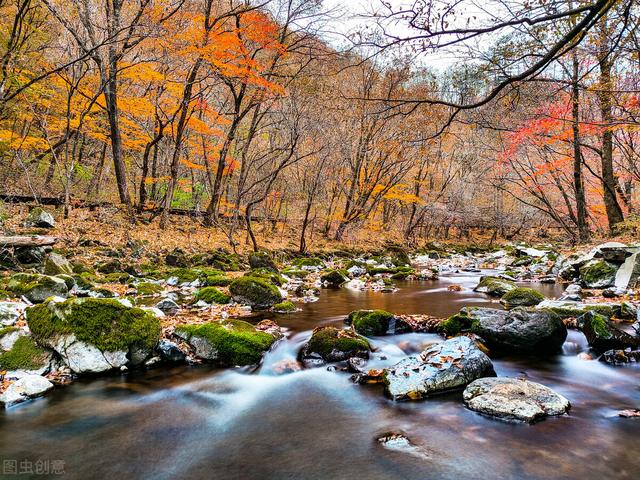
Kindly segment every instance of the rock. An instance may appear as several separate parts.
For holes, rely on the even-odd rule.
[[[68,297],[68,288],[64,280],[55,277],[37,274],[28,274],[20,273],[12,276],[8,284],[8,289],[17,294],[23,296],[33,303],[40,303],[51,297]]]
[[[404,322],[401,318],[383,310],[358,310],[350,313],[346,321],[347,324],[351,325],[353,330],[358,333],[365,336],[374,336],[391,335],[401,333],[406,333],[411,331],[411,327]]]
[[[533,308],[543,310],[550,310],[557,314],[563,318],[574,317],[579,316],[589,311],[595,311],[607,316],[613,316],[621,310],[621,304],[617,303],[585,303],[576,301],[554,300],[545,300]]]
[[[516,247],[517,251],[521,252],[525,255],[531,257],[537,258],[541,258],[550,253],[550,251],[548,250],[542,250],[530,247],[527,247],[520,246]]]
[[[625,262],[625,260],[633,254],[628,247],[624,246],[600,246],[599,251],[594,254],[594,258],[601,258],[606,261],[617,264],[621,264]]]
[[[258,330],[248,322],[229,319],[197,325],[182,325],[177,327],[174,334],[189,343],[199,358],[223,365],[233,366],[237,365],[241,366],[258,364],[261,360],[263,355],[268,351],[276,340],[276,336]]]
[[[273,306],[273,311],[277,313],[292,313],[296,311],[297,311],[297,309],[294,303],[290,301],[284,301]]]
[[[196,300],[203,301],[208,304],[227,304],[231,302],[231,297],[225,294],[215,287],[204,287],[196,292],[194,296]]]
[[[56,253],[50,253],[46,260],[44,269],[44,273],[48,275],[56,275],[65,274],[70,275],[74,273],[72,266],[68,260],[62,256]]]
[[[474,289],[474,291],[487,294],[493,296],[501,297],[510,291],[517,288],[515,282],[498,277],[492,276],[482,276],[479,283]]]
[[[127,356],[130,352],[154,349],[161,332],[160,321],[151,313],[138,308],[131,308],[114,299],[73,298],[62,302],[50,301],[27,309],[27,322],[32,333],[38,342],[55,350],[75,373],[97,373],[124,366],[129,361]]]
[[[583,285],[588,288],[605,288],[614,286],[617,269],[610,264],[602,260],[593,260],[580,267],[580,280]]]
[[[406,251],[403,247],[397,246],[391,246],[386,249],[384,256],[389,259],[390,262],[397,267],[400,266],[410,266],[410,259]]]
[[[525,380],[509,378],[482,378],[469,384],[462,394],[465,404],[472,410],[485,414],[508,420],[518,420],[528,422],[533,422],[547,416],[565,414],[570,408],[569,400],[543,385]]]
[[[169,298],[164,298],[158,302],[155,306],[157,308],[163,312],[166,315],[172,316],[177,314],[180,308],[180,306],[173,300]]]
[[[577,323],[583,332],[591,348],[597,352],[601,353],[610,350],[615,350],[629,348],[636,348],[640,347],[640,337],[629,334],[612,325],[607,317],[595,312],[588,312],[577,318]]]
[[[277,339],[282,339],[285,335],[285,330],[281,327],[274,321],[269,319],[266,319],[261,321],[255,325],[256,330],[267,333],[273,336]]]
[[[305,365],[309,366],[313,366],[327,362],[335,362],[344,361],[352,357],[369,358],[370,346],[366,339],[351,331],[347,330],[341,330],[331,326],[325,326],[314,329],[311,337],[300,353]]]
[[[42,395],[53,388],[54,386],[49,380],[39,375],[25,375],[10,385],[4,392],[0,394],[0,404],[8,407]]]
[[[185,268],[189,267],[190,263],[188,258],[185,252],[181,248],[177,248],[165,256],[165,261],[166,265],[174,267]]]
[[[41,264],[45,261],[47,254],[45,248],[41,247],[18,247],[14,249],[14,257],[20,264],[25,265],[30,265],[37,266]]]
[[[578,284],[571,284],[566,287],[566,288],[564,293],[573,295],[574,294],[580,295],[582,292],[582,287]]]
[[[542,294],[535,290],[530,288],[519,287],[510,291],[503,295],[500,301],[508,310],[517,307],[523,307],[534,306],[542,302],[545,298]]]
[[[165,361],[171,363],[181,363],[185,361],[186,356],[176,343],[165,339],[163,339],[157,345],[156,349],[159,353],[161,358]]]
[[[618,412],[618,416],[625,418],[640,418],[640,409],[626,409],[628,410],[623,410]]]
[[[400,452],[425,459],[429,458],[429,453],[424,449],[412,443],[410,439],[401,433],[389,432],[378,438],[377,441],[382,447],[388,450]]]
[[[320,279],[323,285],[327,287],[333,288],[337,288],[349,281],[346,271],[337,270],[333,269],[329,269],[322,272]]]
[[[282,302],[283,298],[279,289],[274,285],[261,278],[249,277],[239,277],[230,284],[229,290],[234,301],[238,303],[249,305],[253,308],[260,309],[267,309],[278,303]]]
[[[24,329],[16,327],[9,327],[0,329],[0,351],[8,351],[12,349],[18,339],[23,336],[27,336],[28,332]]]
[[[23,303],[11,302],[0,302],[0,330],[2,329],[1,327],[5,327],[14,325],[22,315],[27,305]]]
[[[457,314],[451,317],[442,324],[442,329],[449,335],[455,335],[461,332],[468,332],[478,334],[492,351],[507,353],[534,354],[543,354],[559,351],[567,336],[567,330],[560,317],[551,311],[543,310],[518,308],[510,311],[486,308],[465,307]]]
[[[640,273],[640,253],[636,252],[629,256],[617,271],[614,283],[615,287],[621,289],[633,289],[639,287]]]
[[[3,335],[0,339],[0,343],[5,351],[0,354],[0,371],[4,370],[13,371],[27,371],[31,373],[40,374],[48,372],[53,359],[52,352],[43,348],[36,344],[32,338],[22,329]]]
[[[640,350],[632,350],[631,348],[615,350],[608,350],[602,355],[601,360],[608,364],[618,365],[640,361]]]
[[[34,207],[30,212],[27,218],[24,223],[25,227],[47,228],[51,228],[55,227],[55,221],[53,215],[40,207]]]
[[[385,370],[384,377],[386,388],[386,393],[395,400],[417,400],[438,393],[462,388],[475,379],[490,375],[494,375],[493,366],[489,357],[480,350],[472,340],[467,337],[457,337],[430,347],[417,356],[411,356],[404,359],[394,366]]]
[[[259,252],[254,252],[250,253],[248,259],[250,268],[253,269],[265,268],[266,269],[276,273],[279,271],[275,263],[268,252],[261,251]]]

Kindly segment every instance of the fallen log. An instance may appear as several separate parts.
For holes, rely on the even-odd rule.
[[[48,246],[53,245],[57,242],[57,238],[52,236],[0,236],[0,247],[25,247]]]

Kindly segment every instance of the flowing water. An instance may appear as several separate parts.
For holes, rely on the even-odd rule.
[[[559,479],[640,478],[640,420],[619,418],[618,410],[640,407],[640,367],[634,366],[612,367],[596,361],[579,360],[577,354],[588,349],[583,335],[571,330],[562,354],[546,359],[503,358],[493,361],[498,376],[523,376],[551,387],[572,401],[571,414],[530,425],[504,422],[465,409],[459,392],[415,402],[395,403],[385,398],[380,385],[353,385],[348,373],[320,368],[276,376],[272,367],[283,360],[293,359],[315,326],[331,323],[340,324],[347,313],[358,308],[381,308],[397,313],[425,313],[444,318],[465,305],[497,305],[469,289],[478,282],[477,274],[464,274],[431,281],[401,283],[399,292],[391,294],[325,289],[318,302],[304,305],[302,312],[274,318],[292,334],[267,355],[258,372],[186,366],[83,380],[32,402],[0,413],[0,461],[64,462],[65,478],[204,479]],[[411,334],[373,339],[379,351],[371,365],[390,364],[440,337],[431,334]],[[385,449],[376,439],[387,432],[402,432],[416,445],[416,449]],[[540,284],[539,289],[549,297],[560,295],[559,287]],[[446,291],[452,282],[468,287],[462,292]]]

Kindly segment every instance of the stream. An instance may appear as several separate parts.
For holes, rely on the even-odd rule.
[[[318,368],[277,376],[273,368],[284,360],[293,360],[315,326],[341,323],[351,310],[379,308],[395,313],[422,313],[445,318],[466,305],[499,307],[497,303],[471,290],[479,280],[479,273],[443,275],[439,281],[398,281],[399,291],[390,294],[346,290],[324,290],[316,303],[302,304],[302,312],[270,316],[291,333],[268,354],[257,372],[203,366],[164,368],[84,379],[41,398],[0,413],[0,469],[5,461],[64,462],[64,478],[207,479],[561,479],[640,478],[640,419],[619,418],[617,411],[640,407],[640,365],[615,367],[578,358],[578,353],[589,351],[583,334],[570,330],[561,355],[546,358],[504,357],[493,360],[498,376],[522,376],[550,387],[572,401],[570,415],[548,419],[532,425],[508,422],[486,417],[465,408],[460,391],[415,402],[394,402],[386,398],[380,385],[357,385],[351,382],[349,373]],[[442,340],[438,335],[413,333],[372,339],[379,352],[369,365],[373,368],[392,364],[428,343]],[[418,448],[411,450],[384,448],[376,439],[390,431],[405,434]],[[562,293],[560,285],[534,285],[550,299]],[[43,478],[38,473],[4,476],[0,478]],[[446,290],[452,283],[466,287],[460,293]]]

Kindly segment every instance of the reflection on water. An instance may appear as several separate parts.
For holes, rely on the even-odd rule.
[[[280,376],[272,375],[271,366],[283,360],[293,360],[315,325],[339,321],[355,308],[381,308],[399,313],[426,313],[444,318],[466,304],[498,306],[472,291],[477,276],[449,276],[438,281],[401,283],[401,290],[393,294],[339,290],[325,291],[318,302],[305,305],[302,312],[276,319],[294,332],[267,355],[261,369],[254,374],[203,367],[184,367],[82,381],[37,401],[0,413],[0,459],[64,459],[68,478],[231,479],[431,479],[636,478],[640,476],[640,458],[637,454],[640,422],[616,417],[617,410],[640,407],[640,367],[613,367],[594,361],[579,360],[576,354],[588,350],[582,334],[570,332],[562,355],[545,359],[503,357],[494,361],[498,375],[521,376],[546,384],[572,400],[571,414],[532,425],[512,424],[488,418],[465,409],[459,393],[443,395],[420,402],[394,403],[385,398],[380,387],[352,385],[348,374],[319,368]],[[393,363],[410,351],[440,338],[429,334],[411,334],[373,339],[377,350],[371,362],[373,367]],[[425,453],[422,457],[383,449],[374,439],[388,431],[402,431]],[[544,286],[546,296],[556,296],[561,292],[554,286]],[[447,286],[454,283],[464,285],[463,292],[448,292]]]

